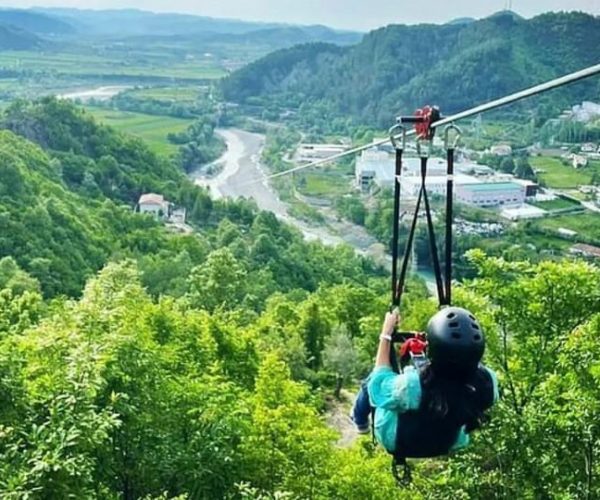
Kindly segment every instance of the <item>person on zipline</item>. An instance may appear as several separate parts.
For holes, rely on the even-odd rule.
[[[449,306],[432,317],[427,328],[427,357],[418,356],[420,366],[408,365],[399,374],[393,371],[390,357],[391,347],[391,337],[399,320],[399,313],[395,311],[386,315],[382,330],[374,369],[356,398],[351,417],[361,434],[369,431],[369,417],[374,407],[374,433],[377,440],[388,452],[396,456],[411,458],[421,458],[441,456],[465,447],[469,444],[469,434],[480,426],[484,419],[484,412],[499,400],[498,382],[494,372],[480,363],[485,349],[485,339],[479,323],[473,315],[464,309]],[[424,349],[423,341],[417,338],[408,340],[413,343],[401,351],[403,356],[411,349],[418,354]]]

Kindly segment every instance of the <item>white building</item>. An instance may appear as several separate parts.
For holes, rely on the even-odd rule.
[[[390,188],[394,186],[395,168],[395,157],[384,151],[372,148],[368,150],[363,151],[360,157],[356,159],[355,174],[356,186],[363,191],[367,191],[373,183],[382,188]]]
[[[497,146],[492,146],[490,150],[491,154],[495,155],[496,156],[510,156],[512,153],[512,147],[509,145],[495,145]]]
[[[499,182],[497,183],[478,183],[457,185],[456,192],[456,197],[458,201],[472,206],[483,207],[491,207],[517,205],[523,204],[525,200],[525,188],[517,183],[511,182]]]
[[[582,168],[586,167],[588,163],[588,158],[585,156],[576,154],[572,154],[574,155],[571,155],[572,164],[575,169]]]
[[[151,193],[141,195],[138,204],[139,212],[143,214],[149,214],[159,219],[163,219],[169,217],[170,204],[162,195]]]
[[[447,175],[427,176],[426,178],[426,186],[428,194],[433,195],[446,196],[447,190]],[[402,195],[409,198],[417,198],[421,187],[421,176],[407,176],[401,178],[401,187]],[[454,177],[454,187],[455,193],[460,186],[482,183],[478,178],[461,174],[456,174]]]
[[[581,105],[577,105],[573,107],[569,117],[571,117],[577,121],[584,122],[588,122],[592,121],[600,116],[600,105],[589,101],[584,101]]]
[[[525,205],[508,207],[504,208],[501,212],[501,216],[509,220],[515,221],[524,219],[528,219],[541,218],[547,215],[547,211],[531,205],[523,204]]]
[[[442,176],[447,174],[447,161],[440,158],[429,158],[427,166],[427,176]],[[403,175],[414,176],[421,176],[421,159],[417,157],[411,158],[403,158]]]
[[[300,144],[297,151],[297,160],[301,162],[306,161],[310,162],[315,160],[327,158],[334,155],[342,153],[348,149],[348,145],[336,144],[310,144]]]

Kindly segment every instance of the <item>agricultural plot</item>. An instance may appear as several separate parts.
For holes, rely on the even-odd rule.
[[[217,79],[225,75],[225,71],[212,59],[196,59],[190,60],[176,59],[166,53],[162,57],[146,57],[142,54],[122,58],[115,54],[98,55],[91,53],[54,53],[23,51],[2,51],[0,55],[0,68],[16,71],[39,73],[59,74],[72,76],[127,77],[152,77],[196,80]]]
[[[178,133],[186,130],[193,120],[143,114],[139,113],[126,112],[96,108],[86,108],[87,112],[93,116],[99,121],[116,129],[143,139],[155,153],[163,155],[171,155],[177,152],[178,146],[173,144],[168,141],[167,137],[169,133]]]
[[[541,228],[556,231],[560,228],[568,229],[576,232],[585,239],[600,244],[600,214],[589,212],[586,213],[546,218],[537,222]]]
[[[191,86],[189,87],[163,87],[141,88],[130,91],[130,95],[135,98],[142,99],[152,99],[180,103],[194,103],[202,93],[202,88],[195,86]]]
[[[560,159],[547,157],[532,157],[530,160],[532,167],[539,172],[538,176],[540,180],[544,182],[547,187],[558,189],[574,189],[582,185],[590,184],[594,172],[600,171],[598,164],[593,162],[588,167],[580,169],[576,169],[569,165],[564,165]]]

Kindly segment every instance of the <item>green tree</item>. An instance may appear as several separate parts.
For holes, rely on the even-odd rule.
[[[336,383],[334,396],[339,399],[344,382],[349,380],[357,373],[358,356],[351,339],[344,331],[338,331],[329,337],[326,342],[323,357],[323,364],[325,369],[331,372],[335,375]]]
[[[220,307],[227,309],[233,308],[240,304],[245,295],[246,287],[246,270],[235,258],[229,249],[223,248],[210,253],[205,263],[193,269],[189,279],[189,291],[188,296],[191,302],[195,307],[207,309],[211,312]]]

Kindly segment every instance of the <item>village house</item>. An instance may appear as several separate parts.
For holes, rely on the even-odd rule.
[[[490,151],[492,155],[505,157],[508,156],[512,155],[512,147],[509,145],[497,145],[491,147]]]
[[[577,244],[570,248],[570,253],[577,256],[589,257],[591,258],[600,259],[600,247],[595,246],[586,244]]]
[[[169,217],[171,204],[161,195],[153,193],[146,194],[142,194],[138,203],[138,209],[140,213],[151,215],[158,219],[165,219]]]
[[[575,169],[583,168],[587,166],[588,162],[588,158],[585,156],[576,154],[572,154],[574,155],[571,155],[572,164]]]

